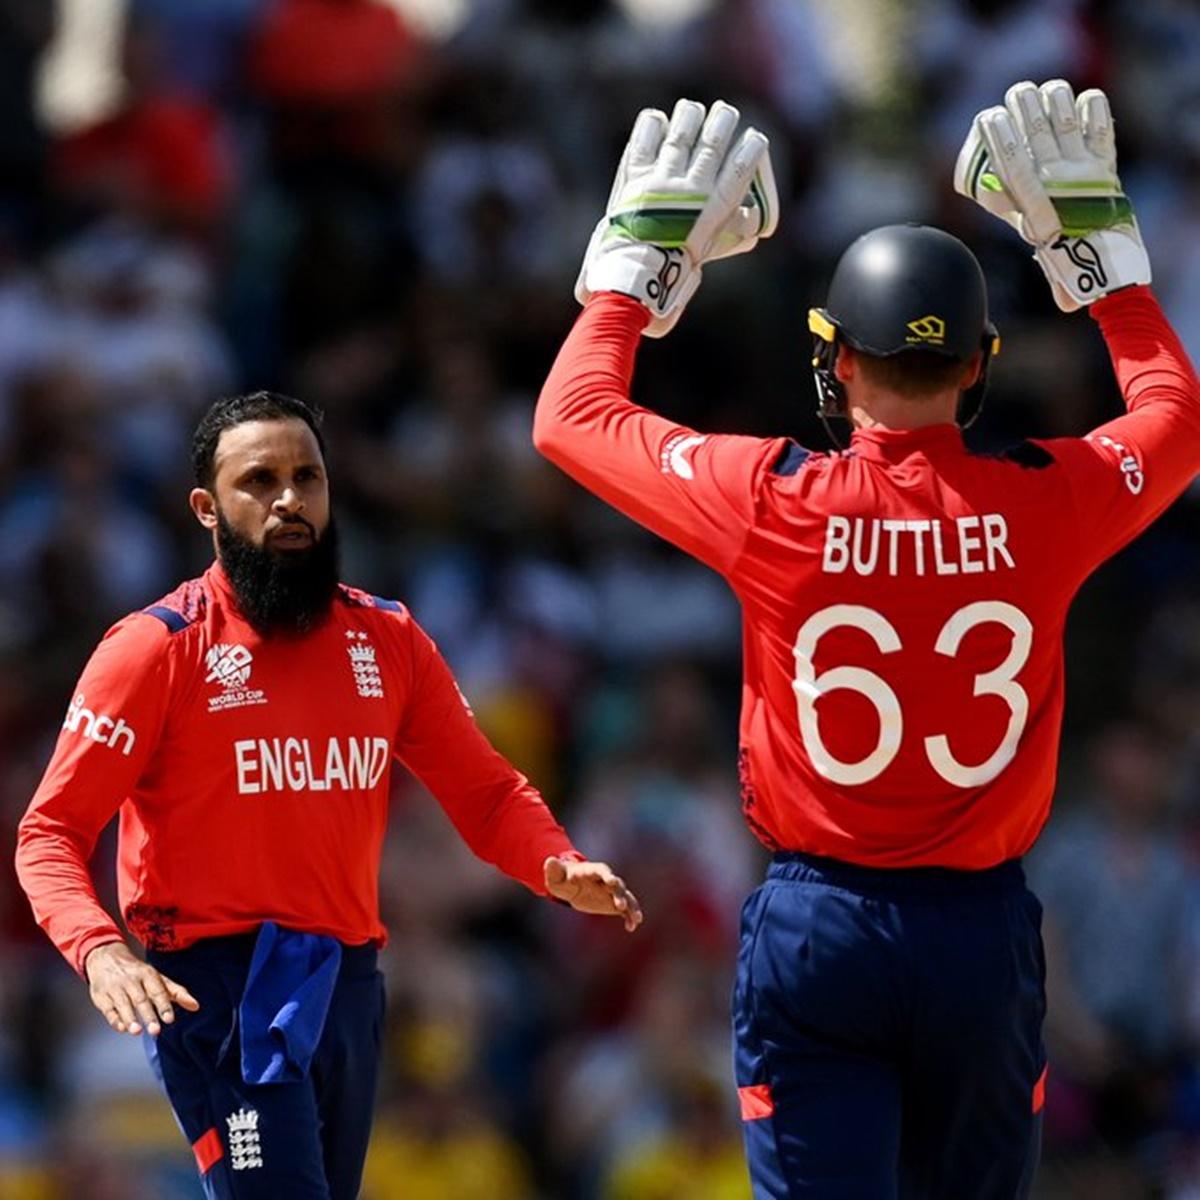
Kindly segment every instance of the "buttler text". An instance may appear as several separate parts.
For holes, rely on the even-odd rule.
[[[1016,567],[1007,544],[1008,529],[1005,517],[997,512],[949,519],[894,519],[830,516],[826,526],[822,567],[825,573],[837,574],[851,571],[859,575],[885,574],[892,577],[904,574],[944,576],[992,572]]]

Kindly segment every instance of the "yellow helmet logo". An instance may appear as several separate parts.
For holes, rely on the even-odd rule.
[[[941,346],[945,340],[946,324],[944,319],[933,315],[929,315],[907,323],[907,327],[913,336],[908,337],[906,341],[911,343],[920,342]]]

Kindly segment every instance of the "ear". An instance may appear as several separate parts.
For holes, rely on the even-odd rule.
[[[840,382],[845,383],[855,378],[857,363],[854,349],[842,342],[837,348],[836,358],[834,364],[834,375]]]
[[[207,489],[196,487],[189,493],[189,504],[196,518],[202,526],[209,530],[215,530],[218,524],[217,508],[215,496]]]
[[[964,374],[960,383],[960,389],[965,390],[973,386],[979,380],[982,370],[982,351],[977,351],[968,361],[964,368]]]

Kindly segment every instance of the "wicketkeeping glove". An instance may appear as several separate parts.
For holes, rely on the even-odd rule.
[[[739,118],[738,109],[718,100],[706,114],[703,104],[680,99],[670,120],[660,110],[646,109],[640,113],[619,164],[605,214],[592,235],[575,288],[576,297],[582,305],[597,291],[618,291],[639,299],[653,314],[644,334],[660,338],[672,328],[699,284],[703,263],[747,252],[775,230],[778,220],[778,202],[766,136],[751,127],[733,144]]]
[[[955,189],[1012,225],[1035,249],[1035,257],[1048,279],[1058,306],[1071,312],[1119,288],[1151,281],[1150,265],[1132,209],[1117,174],[1112,116],[1105,93],[1091,88],[1075,98],[1068,82],[1053,79],[1039,88],[1026,80],[1007,91],[1004,104],[978,113],[956,163]]]

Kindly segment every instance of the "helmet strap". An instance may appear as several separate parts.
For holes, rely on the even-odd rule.
[[[972,426],[982,413],[986,393],[988,371],[991,359],[999,352],[1000,339],[995,326],[987,322],[981,343],[982,356],[979,374],[974,384],[964,390],[960,398],[956,419],[959,426],[964,431]]]
[[[835,369],[838,352],[838,340],[837,327],[822,310],[813,309],[809,315],[809,326],[814,335],[814,343],[812,364],[818,400],[817,413],[830,440],[838,450],[846,449],[846,442],[836,434],[831,423],[832,419],[849,420],[844,387],[837,378]]]

